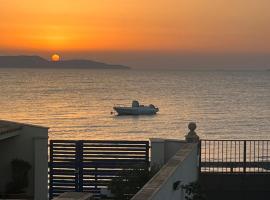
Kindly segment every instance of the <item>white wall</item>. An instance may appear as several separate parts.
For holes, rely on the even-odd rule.
[[[11,167],[10,163],[14,158],[23,157],[24,159],[23,153],[23,149],[22,151],[21,147],[19,152],[16,152],[15,150],[20,142],[21,137],[18,135],[17,136],[5,139],[0,141],[0,186],[0,193],[4,193],[7,182],[9,182],[11,177]],[[19,133],[20,135],[21,130],[17,130],[19,131],[13,131]]]
[[[182,164],[177,167],[163,184],[156,193],[152,196],[151,200],[185,200],[184,196],[184,192],[181,188],[177,190],[173,190],[173,183],[177,181],[181,181],[180,183],[181,185],[196,181],[198,178],[198,168],[197,164],[198,164],[197,152],[197,148],[194,148],[182,163]]]
[[[47,151],[48,132],[48,128],[33,126],[24,125],[22,129],[17,131],[20,133],[17,136],[5,139],[0,141],[0,193],[3,193],[5,190],[5,186],[7,182],[11,181],[11,173],[10,162],[16,158],[24,160],[30,163],[32,168],[29,172],[29,187],[27,188],[27,192],[30,196],[34,196],[35,187],[37,186],[39,187],[44,180],[44,176],[46,176],[46,186],[43,190],[47,191],[48,155]],[[47,195],[45,198],[35,198],[36,200],[40,200],[47,199]],[[36,163],[35,158],[40,158]],[[34,179],[39,176],[40,180]],[[36,191],[37,193],[42,192],[40,191]],[[42,168],[39,167],[42,166]]]
[[[48,196],[48,139],[42,138],[36,138],[35,140],[34,138],[35,152],[35,160],[34,167],[35,165],[34,172],[35,176],[34,177],[34,184],[35,182],[34,188],[35,200],[46,200]]]
[[[198,145],[193,143],[179,142],[176,141],[167,146],[169,149],[163,149],[163,152],[169,156],[179,145],[179,149],[178,150],[152,179],[131,199],[134,200],[185,200],[184,196],[184,192],[180,187],[176,190],[173,189],[173,184],[178,181],[180,181],[180,185],[182,185],[197,181],[198,177]],[[155,152],[162,153],[162,148],[158,151],[158,147],[162,147],[162,141],[159,140],[156,147],[152,153],[158,163],[158,155],[155,155]],[[163,144],[167,144],[165,141]],[[162,155],[160,156],[167,157]]]
[[[182,144],[186,144],[186,141],[184,140],[168,139],[154,138],[150,138],[151,148],[151,157],[150,155],[151,160],[151,164],[152,166],[155,165],[162,166],[169,161],[170,158],[174,156],[179,149],[184,145]]]

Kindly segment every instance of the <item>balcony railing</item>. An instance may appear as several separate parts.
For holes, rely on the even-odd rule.
[[[211,172],[232,173],[270,173],[270,140],[201,140],[199,146],[200,144],[200,172],[203,173]]]

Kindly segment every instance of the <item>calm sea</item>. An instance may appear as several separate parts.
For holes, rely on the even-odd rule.
[[[151,70],[147,71],[139,70],[85,70],[19,69],[2,69],[0,71],[0,118],[8,120],[37,124],[50,127],[50,139],[147,139],[153,137],[176,138],[182,139],[187,132],[187,123],[194,120],[198,124],[197,132],[201,138],[224,139],[270,139],[270,71],[179,71]],[[159,107],[160,111],[156,116],[119,116],[111,115],[113,104],[130,104],[132,100],[138,100],[143,104],[153,104]]]

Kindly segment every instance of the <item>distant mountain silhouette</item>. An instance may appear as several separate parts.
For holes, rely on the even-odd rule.
[[[39,56],[0,56],[0,67],[11,68],[73,68],[98,69],[129,69],[129,67],[121,65],[115,65],[98,62],[84,59],[70,60],[64,60],[56,62],[49,61]]]

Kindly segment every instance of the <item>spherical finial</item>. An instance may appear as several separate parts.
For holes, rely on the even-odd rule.
[[[197,127],[195,122],[191,122],[188,124],[188,128],[191,130],[189,131],[195,131],[196,127]]]
[[[192,143],[199,142],[199,137],[195,131],[196,127],[197,127],[195,122],[191,122],[188,124],[188,128],[190,129],[189,133],[185,136],[186,140],[188,143]]]

